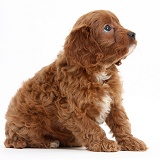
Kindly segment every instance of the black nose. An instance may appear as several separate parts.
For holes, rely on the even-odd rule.
[[[135,36],[136,34],[135,33],[130,31],[129,33],[128,31],[128,36],[135,40]]]

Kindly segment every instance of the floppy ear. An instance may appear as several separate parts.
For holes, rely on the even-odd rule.
[[[98,44],[94,38],[93,38],[90,27],[86,25],[80,25],[82,26],[75,27],[71,32],[66,39],[65,45],[64,46],[64,50],[67,57],[68,57],[75,62],[84,67],[89,67],[94,65],[98,63],[97,62],[103,58],[103,55],[101,50]]]

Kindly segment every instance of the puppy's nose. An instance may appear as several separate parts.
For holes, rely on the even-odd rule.
[[[128,36],[132,38],[134,40],[135,40],[135,36],[136,34],[135,33],[130,31],[129,33],[128,31]]]

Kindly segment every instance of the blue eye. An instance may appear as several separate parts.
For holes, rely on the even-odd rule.
[[[111,26],[107,25],[104,26],[104,31],[107,32],[108,32],[113,28]]]

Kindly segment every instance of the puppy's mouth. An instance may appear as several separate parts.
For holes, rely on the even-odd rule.
[[[123,63],[121,61],[127,58],[127,56],[131,54],[135,48],[137,46],[134,44],[130,46],[129,49],[128,53],[116,62],[115,65],[119,66]]]
[[[115,65],[120,66],[122,63],[120,59],[119,61],[115,63]],[[125,59],[125,58],[124,57],[124,59]]]

